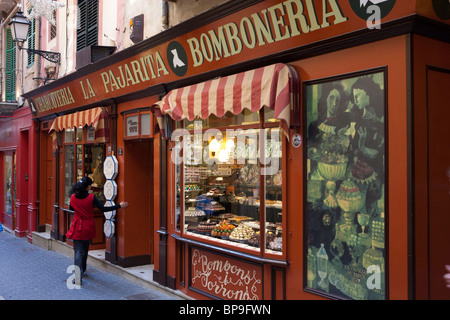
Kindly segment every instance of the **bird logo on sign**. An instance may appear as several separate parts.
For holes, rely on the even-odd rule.
[[[188,69],[188,57],[186,51],[180,43],[176,41],[172,41],[167,48],[167,60],[172,71],[178,76],[182,77],[187,73]]]

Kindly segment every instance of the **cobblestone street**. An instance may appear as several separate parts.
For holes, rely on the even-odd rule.
[[[67,273],[68,267],[73,264],[73,259],[54,251],[48,251],[27,242],[26,238],[19,238],[3,230],[0,234],[0,300],[171,300],[175,298],[157,291],[149,289],[89,265],[80,289],[70,289],[67,283],[68,279],[74,272]]]

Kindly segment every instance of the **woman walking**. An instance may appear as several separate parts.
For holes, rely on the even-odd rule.
[[[102,202],[89,192],[93,181],[88,177],[83,177],[80,181],[75,184],[72,189],[72,193],[70,201],[70,209],[74,211],[74,218],[70,228],[66,235],[68,238],[73,240],[74,256],[74,264],[79,267],[79,271],[75,278],[75,284],[80,285],[83,274],[86,270],[86,266],[90,242],[94,238],[96,234],[93,211],[95,206],[103,212],[113,211],[122,208],[128,207],[128,203],[123,201],[116,205],[111,207],[105,207]]]

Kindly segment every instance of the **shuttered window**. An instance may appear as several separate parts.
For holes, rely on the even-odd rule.
[[[98,45],[98,0],[78,0],[78,11],[77,46],[77,51],[91,45]]]
[[[31,24],[28,31],[27,40],[27,44],[29,49],[35,49],[35,39],[36,33],[35,35],[36,25],[36,21],[37,20],[33,19],[31,20]],[[29,67],[34,64],[35,58],[35,54],[33,53],[28,53],[27,60],[27,67]],[[31,10],[31,8],[29,11],[30,14]]]
[[[16,100],[16,73],[15,75],[16,67],[16,44],[13,40],[10,27],[6,31],[6,41],[5,74],[5,100],[11,102]]]

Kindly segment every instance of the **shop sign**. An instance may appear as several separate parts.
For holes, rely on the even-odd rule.
[[[104,184],[104,195],[106,199],[105,207],[113,207],[115,204],[113,200],[117,197],[117,183],[113,180],[117,177],[119,169],[119,164],[117,158],[113,155],[106,157],[106,158],[103,164],[103,173],[105,177],[106,181]],[[115,227],[114,220],[116,216],[116,210],[104,213],[106,220],[104,223],[104,233],[107,238],[111,238],[115,233]]]
[[[130,136],[135,136],[139,135],[139,126],[138,117],[137,115],[135,116],[131,116],[127,118],[126,125],[126,135],[132,137]]]
[[[191,268],[191,287],[207,294],[209,294],[221,299],[230,300],[263,300],[262,279],[262,267],[257,265],[215,254],[210,252],[197,249],[192,249]]]
[[[348,1],[340,0],[275,0],[273,1],[261,1],[245,9],[217,20],[197,29],[100,69],[95,69],[96,63],[92,67],[95,71],[85,76],[80,76],[66,83],[61,79],[23,95],[28,99],[34,115],[39,117],[85,105],[142,90],[154,85],[176,81],[182,77],[189,77],[262,57],[275,54],[367,27],[366,22],[357,16]],[[386,19],[391,20],[414,13],[415,7],[410,5],[396,6]]]
[[[114,156],[107,156],[105,160],[103,165],[103,169],[105,177],[108,180],[112,180],[116,178],[118,174],[118,161],[116,157]]]
[[[111,180],[107,180],[104,185],[104,195],[107,201],[111,201],[114,200],[117,195],[117,185],[115,181]]]
[[[111,238],[114,235],[115,231],[115,226],[114,222],[110,220],[106,220],[104,224],[104,233],[107,238]]]

